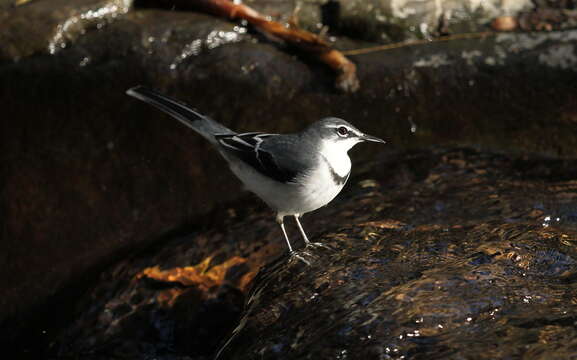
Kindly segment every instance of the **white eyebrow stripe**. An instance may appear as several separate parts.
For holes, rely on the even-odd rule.
[[[336,129],[341,127],[345,127],[347,130],[355,132],[356,131],[352,128],[346,125],[326,125],[327,128],[332,128]]]
[[[346,125],[342,124],[343,125],[325,125],[326,128],[331,128],[336,129],[341,127],[345,127],[348,131],[353,133],[357,136],[362,136],[363,134],[363,133],[357,130]]]

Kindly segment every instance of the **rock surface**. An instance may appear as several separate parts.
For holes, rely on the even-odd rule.
[[[54,54],[63,49],[88,31],[101,28],[129,10],[132,4],[133,0],[76,0],[72,2],[65,0],[42,1],[35,0],[13,8],[0,10],[0,22],[2,26],[0,33],[0,60],[16,61],[33,55],[45,53]]]
[[[467,149],[441,150],[382,154],[378,162],[370,165],[371,171],[358,176],[335,203],[302,219],[313,240],[331,247],[306,248],[298,251],[311,265],[286,255],[281,234],[269,211],[250,199],[229,210],[222,227],[174,240],[161,248],[124,261],[103,275],[98,285],[77,306],[76,320],[59,339],[60,356],[90,359],[120,358],[207,359],[217,350],[218,339],[233,328],[246,294],[247,308],[234,335],[221,354],[221,359],[406,359],[572,358],[575,354],[575,319],[577,311],[571,300],[577,296],[577,169],[575,161],[515,158]],[[294,240],[298,231],[290,225],[288,231]]]
[[[203,215],[245,193],[207,144],[172,120],[124,95],[124,90],[139,83],[151,86],[184,100],[236,130],[296,131],[317,118],[330,115],[344,117],[364,130],[387,139],[396,149],[417,148],[438,145],[475,145],[499,151],[542,153],[561,158],[575,157],[577,103],[574,96],[577,61],[574,47],[575,31],[527,34],[523,33],[499,34],[388,50],[360,52],[351,56],[358,66],[362,89],[352,97],[334,91],[331,71],[239,24],[196,13],[149,9],[128,10],[129,1],[81,0],[73,5],[59,1],[34,0],[20,6],[2,4],[0,12],[0,99],[3,105],[0,126],[2,237],[0,244],[0,326],[5,342],[10,343],[24,325],[30,328],[21,339],[46,338],[43,332],[68,321],[66,309],[100,271],[135,249],[205,226]],[[365,40],[337,37],[334,46],[352,50],[370,45]],[[371,161],[379,156],[366,147],[355,153],[355,164],[362,156]],[[22,38],[22,26],[29,26],[30,38]],[[60,50],[50,55],[51,41]]]

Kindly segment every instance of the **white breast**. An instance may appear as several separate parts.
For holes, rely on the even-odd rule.
[[[307,212],[313,211],[328,204],[331,201],[340,193],[345,183],[335,183],[334,177],[329,168],[328,162],[322,162],[320,166],[314,171],[308,174],[301,179],[303,185],[300,189],[299,196],[300,200],[303,204],[302,209],[299,213],[303,214]]]
[[[324,158],[314,170],[303,174],[295,183],[283,184],[268,178],[259,173],[250,166],[242,162],[236,161],[229,162],[232,170],[243,182],[249,190],[255,193],[273,209],[281,215],[305,214],[326,205],[338,195],[344,186],[344,182],[335,184],[334,174],[346,178],[351,169],[351,161],[347,153],[352,145],[344,141],[323,147],[320,154]]]
[[[353,141],[328,142],[324,144],[320,152],[321,154],[332,168],[336,174],[342,177],[346,177],[350,173],[351,169],[351,161],[349,157],[347,151],[357,142],[353,140]]]

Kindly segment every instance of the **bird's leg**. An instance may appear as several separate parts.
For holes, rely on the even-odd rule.
[[[295,214],[294,217],[301,234],[305,242],[306,247],[310,246],[314,246],[323,247],[330,249],[328,246],[321,243],[312,243],[308,238],[299,220],[300,216],[300,214]]]
[[[292,247],[288,238],[284,225],[283,216],[277,215],[277,222],[280,226],[288,246],[289,252],[291,256],[291,260],[295,258],[310,266],[310,262],[305,259],[300,255],[293,251]],[[311,255],[309,254],[305,252],[302,254]]]
[[[296,221],[297,225],[304,240],[307,247],[310,243],[310,242],[299,220],[300,215],[299,214],[295,214],[294,217]]]
[[[276,219],[281,228],[286,241],[288,246],[289,252],[291,253],[293,252],[292,247],[288,238],[288,236],[284,226],[284,223],[283,216],[278,215]]]

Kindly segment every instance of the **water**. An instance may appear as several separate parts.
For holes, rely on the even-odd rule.
[[[226,208],[214,215],[220,226],[165,245],[135,259],[128,260],[111,271],[88,298],[78,303],[79,317],[62,338],[61,356],[89,351],[96,357],[112,353],[121,358],[124,352],[167,359],[185,355],[195,359],[210,357],[221,347],[221,359],[235,358],[250,359],[358,359],[422,359],[569,358],[576,355],[577,287],[577,216],[577,186],[572,161],[509,157],[467,149],[440,149],[389,155],[366,167],[374,170],[358,177],[334,203],[302,219],[311,239],[329,246],[300,249],[299,253],[310,265],[286,254],[281,234],[268,210],[247,198],[233,213]],[[297,236],[295,224],[286,224],[290,235]],[[123,352],[116,350],[121,341]]]
[[[311,266],[291,262],[262,271],[255,281],[257,297],[252,297],[242,321],[243,325],[223,350],[221,358],[266,359],[278,358],[277,348],[285,349],[283,359],[347,358],[396,359],[485,359],[530,357],[535,358],[571,358],[577,354],[575,346],[577,311],[575,305],[577,270],[577,234],[574,221],[569,221],[577,193],[577,181],[555,179],[553,165],[540,176],[536,173],[531,180],[522,179],[521,164],[501,156],[465,151],[437,151],[437,163],[419,180],[406,185],[405,189],[386,189],[379,185],[367,193],[360,192],[336,209],[326,211],[337,217],[348,209],[361,217],[358,222],[347,224],[322,239],[335,250],[309,249]],[[390,205],[376,212],[369,209],[384,201]],[[540,167],[546,169],[547,160]]]

